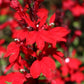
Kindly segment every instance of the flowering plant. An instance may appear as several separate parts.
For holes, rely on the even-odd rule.
[[[80,37],[82,33],[81,32],[80,30],[76,30],[73,35],[74,36],[70,37],[71,31],[69,28],[69,21],[68,19],[66,23],[63,22],[63,17],[64,19],[66,10],[70,10],[72,13],[74,17],[79,17],[79,16],[84,14],[83,4],[82,6],[79,6],[78,4],[76,0],[76,2],[68,0],[62,0],[63,4],[63,12],[58,9],[55,10],[57,11],[53,13],[49,20],[48,17],[49,11],[40,4],[45,0],[23,0],[23,1],[22,5],[19,1],[20,0],[0,0],[0,4],[1,10],[0,15],[3,16],[7,15],[10,16],[7,21],[0,25],[0,30],[4,30],[5,28],[9,27],[11,32],[11,42],[8,44],[7,49],[3,47],[2,46],[6,39],[5,40],[3,39],[0,40],[0,58],[5,60],[8,59],[9,63],[5,68],[4,71],[2,69],[3,75],[4,76],[0,76],[0,84],[37,84],[44,83],[49,84],[47,83],[54,84],[64,84],[68,82],[73,82],[82,83],[80,82],[84,81],[84,75],[82,72],[84,71],[84,67],[80,66],[83,63],[78,59],[77,59],[74,57],[76,52],[76,50],[74,50],[70,53],[72,53],[71,58],[69,52],[69,48],[71,44],[75,39],[76,37]],[[57,64],[58,61],[61,65],[59,68],[58,70],[56,66]],[[62,49],[63,49],[64,53],[63,52],[59,50],[59,44]],[[73,11],[77,9],[77,11],[75,12]],[[69,5],[65,4],[68,3],[69,3]],[[2,57],[2,53],[4,54]],[[81,10],[78,9],[81,8]],[[79,78],[80,75],[80,80]]]

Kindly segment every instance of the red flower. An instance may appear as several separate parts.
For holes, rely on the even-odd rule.
[[[1,15],[7,15],[8,14],[10,10],[9,11],[9,7],[1,9],[0,14]]]
[[[52,43],[53,45],[54,46],[55,46],[57,42],[62,41],[66,41],[66,39],[64,37],[69,33],[65,28],[59,27],[55,27],[57,28],[54,28],[49,31],[43,30],[37,31],[33,31],[29,32],[28,36],[26,38],[27,40],[27,44],[32,44],[36,42],[38,48],[42,50],[44,47],[45,46],[45,42]],[[65,32],[65,33],[64,34],[64,32]]]
[[[61,67],[62,75],[65,76],[67,76],[69,73],[69,69],[67,65],[66,64],[62,66]]]
[[[4,76],[0,76],[0,84],[6,84],[8,82],[14,84],[23,84],[26,80],[23,74],[22,74],[18,72],[13,72],[15,73],[9,73],[8,75]]]
[[[82,7],[81,10],[81,14],[84,15],[84,5],[82,6],[80,7]]]
[[[61,78],[57,78],[54,80],[52,80],[51,84],[65,84],[65,83]]]
[[[51,17],[49,23],[49,25],[53,25],[56,17],[56,16],[55,12]]]
[[[77,4],[77,5],[72,8],[71,11],[73,15],[77,17],[81,15],[82,13],[82,9],[83,11],[82,7],[83,6],[81,6]]]
[[[26,72],[24,68],[25,66],[29,71],[29,65],[26,61],[21,59],[21,56],[19,56],[19,59],[16,59],[18,60],[8,65],[5,69],[4,73],[5,73],[9,70],[10,70],[11,67],[13,70],[13,71],[17,71]]]
[[[8,20],[8,21],[0,25],[0,29],[3,29],[7,27],[8,26],[10,26],[11,31],[14,32],[15,32],[16,28],[19,26],[15,20],[11,19]]]
[[[73,6],[75,3],[73,0],[62,0],[63,8],[65,10],[70,10]]]
[[[75,72],[77,73],[73,73],[71,76],[71,81],[76,81],[74,82],[81,83],[83,80],[84,82],[84,74],[81,72]]]
[[[22,40],[21,41],[25,40],[28,35],[28,31],[25,29],[23,30],[17,30],[14,32],[12,37],[15,38]]]
[[[46,56],[50,55],[54,57],[56,60],[62,64],[63,64],[64,60],[63,61],[64,54],[62,52],[58,51],[57,52],[57,48],[53,48],[53,46],[46,43],[46,44],[43,50],[43,54],[47,55]],[[50,46],[52,47],[49,47]]]
[[[0,30],[3,29],[8,26],[9,22],[8,21],[0,25]]]
[[[41,50],[44,48],[45,44],[45,42],[52,43],[55,47],[56,43],[57,42],[62,41],[66,41],[66,39],[64,37],[70,32],[68,30],[62,27],[58,27],[51,29],[51,27],[46,24],[46,22],[48,15],[48,10],[44,9],[39,9],[37,12],[37,17],[38,15],[37,21],[32,21],[27,13],[23,12],[25,11],[22,12],[20,8],[20,11],[16,12],[15,14],[15,18],[23,24],[25,24],[25,26],[26,26],[24,30],[20,30],[19,32],[19,30],[12,36],[15,38],[21,39],[21,40],[25,39],[25,35],[26,37],[26,43],[29,44],[34,44],[36,42],[38,48]],[[55,18],[55,14],[53,15],[52,16],[50,20],[50,24],[51,26],[53,22],[54,23]],[[60,36],[59,37],[59,38],[56,37]],[[28,32],[28,36],[27,34]],[[49,29],[51,30],[48,30]]]
[[[51,59],[53,58],[48,57],[44,57],[40,60],[37,60],[33,62],[32,66],[30,68],[30,72],[33,78],[38,78],[42,72],[43,74],[43,75],[49,79],[50,79],[52,75],[52,71],[54,71],[56,67],[55,66],[55,62]]]
[[[11,0],[10,5],[10,7],[14,8],[18,8],[20,6],[20,2],[19,4],[18,0]]]
[[[9,61],[11,63],[17,60],[17,59],[19,55],[19,45],[14,42],[12,42],[8,45],[7,50],[7,52],[4,57],[6,57],[10,56]]]
[[[69,65],[70,69],[74,69],[77,70],[81,64],[81,61],[75,58],[71,58],[69,62],[68,63],[68,67]]]
[[[83,33],[79,30],[76,30],[75,33],[76,36],[81,36],[82,34]]]

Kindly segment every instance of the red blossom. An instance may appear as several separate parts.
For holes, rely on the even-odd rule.
[[[71,76],[71,80],[73,81],[77,81],[75,82],[80,83],[83,81],[84,81],[84,74],[81,72],[75,72],[77,73],[73,73]]]
[[[14,42],[12,42],[8,45],[7,50],[7,52],[4,57],[6,57],[10,56],[9,61],[11,63],[15,61],[16,61],[17,57],[18,59],[19,53],[19,45]]]
[[[76,36],[81,36],[82,34],[83,33],[79,30],[76,30],[75,33]]]
[[[12,37],[15,38],[22,40],[25,40],[28,35],[28,31],[26,29],[24,30],[17,30],[14,32]]]
[[[55,46],[57,42],[60,42],[60,41],[66,41],[66,39],[64,37],[69,33],[67,30],[61,27],[54,28],[49,31],[41,30],[41,31],[31,31],[31,32],[30,31],[26,39],[27,39],[27,44],[32,44],[36,42],[38,48],[42,50],[44,47],[45,46],[45,43],[44,42],[52,43],[54,47]],[[66,33],[63,33],[63,32],[66,32]],[[59,31],[60,29],[61,31]],[[59,36],[59,38],[57,38]],[[59,32],[58,31],[59,31]],[[52,33],[53,32],[53,33]],[[61,34],[60,34],[61,33]]]
[[[75,2],[72,0],[62,0],[63,9],[65,10],[69,10],[74,6]]]
[[[24,66],[25,67],[28,69],[29,69],[29,65],[26,61],[21,59],[21,56],[19,56],[19,58],[14,62],[9,64],[5,69],[4,73],[5,73],[11,69],[12,67],[14,71],[20,71],[25,72]]]
[[[52,74],[52,71],[54,71],[56,67],[55,66],[55,62],[51,59],[53,58],[48,57],[44,57],[40,60],[38,60],[34,61],[34,62],[30,68],[30,72],[33,78],[38,78],[42,72],[44,76],[48,78],[51,78]]]
[[[56,17],[56,16],[55,12],[51,17],[49,23],[51,25],[53,25]]]
[[[81,61],[75,58],[71,58],[69,64],[68,62],[68,66],[72,69],[76,69],[77,70],[81,64]]]
[[[12,83],[13,84],[24,84],[44,83],[49,84],[47,83],[56,84],[64,84],[68,82],[73,82],[82,83],[80,82],[84,81],[84,75],[82,72],[84,71],[84,67],[80,66],[82,65],[82,62],[78,59],[74,58],[76,51],[74,48],[70,55],[69,53],[69,49],[72,42],[74,41],[75,37],[78,37],[82,35],[81,31],[77,30],[74,33],[72,39],[71,37],[70,31],[68,28],[69,24],[70,21],[66,18],[66,21],[65,18],[66,16],[65,11],[68,10],[72,12],[73,16],[78,17],[84,14],[83,4],[81,5],[79,5],[77,0],[76,1],[68,0],[62,0],[62,6],[64,11],[61,11],[61,8],[56,7],[56,12],[51,16],[49,21],[48,22],[48,17],[49,11],[46,9],[41,7],[40,3],[44,1],[45,0],[23,0],[23,4],[20,4],[19,0],[0,0],[0,7],[5,9],[2,10],[1,8],[0,14],[2,15],[6,15],[6,13],[9,17],[9,13],[13,13],[11,15],[13,14],[13,18],[11,19],[7,19],[9,20],[2,24],[0,24],[0,31],[8,26],[9,26],[12,33],[12,39],[14,39],[7,47],[7,52],[6,51],[6,50],[2,45],[5,41],[4,39],[0,40],[0,58],[2,55],[2,53],[6,53],[4,56],[5,57],[9,57],[9,63],[7,67],[5,68],[4,72],[4,76],[0,76],[0,84]],[[57,61],[60,62],[61,66],[57,66],[58,67],[60,68],[56,69],[56,66]],[[9,74],[5,75],[6,72],[10,70],[10,69],[14,72]],[[63,50],[64,52],[63,54],[61,51],[60,52],[58,46],[64,48],[60,50]],[[11,11],[10,12],[9,6],[14,9]],[[40,79],[40,77],[42,77],[45,79]],[[70,59],[69,55],[70,56],[72,57]],[[58,45],[62,44],[61,45],[61,46]],[[65,43],[66,41],[66,45]]]
[[[67,65],[66,64],[61,67],[62,74],[63,76],[67,76],[69,73],[69,69]]]
[[[56,80],[52,80],[51,84],[64,84],[64,81],[62,79],[58,78],[54,79]]]
[[[81,8],[83,7],[77,4],[78,5],[74,6],[71,10],[72,14],[76,17],[80,16],[82,14],[82,10],[84,9]]]
[[[6,84],[6,82],[8,82],[14,84],[23,84],[26,80],[24,75],[19,72],[13,72],[15,73],[10,73],[5,76],[0,76],[0,84]]]

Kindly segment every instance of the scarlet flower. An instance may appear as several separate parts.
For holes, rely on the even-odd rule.
[[[34,61],[30,68],[30,74],[31,74],[33,78],[38,78],[39,77],[41,73],[47,78],[50,79],[52,76],[52,71],[54,71],[56,67],[55,68],[55,63],[52,58],[48,57],[44,57],[40,60],[38,60]]]
[[[30,45],[28,44],[34,44],[36,42],[38,48],[41,50],[44,48],[45,44],[45,42],[52,43],[55,47],[56,43],[56,42],[63,41],[65,42],[66,40],[64,37],[70,32],[66,29],[62,27],[56,27],[51,29],[52,22],[53,24],[55,19],[55,14],[51,16],[53,17],[50,18],[50,26],[46,25],[46,20],[48,16],[48,11],[45,9],[39,9],[38,13],[37,11],[37,16],[40,18],[36,19],[38,20],[33,22],[33,20],[32,22],[28,14],[24,12],[23,14],[22,12],[20,11],[15,14],[15,18],[17,18],[20,22],[23,18],[25,20],[21,23],[24,24],[26,22],[27,27],[25,27],[25,29],[18,31],[17,30],[13,36],[14,38],[18,38],[22,40],[26,39],[26,43],[26,44]],[[59,39],[57,38],[59,35]],[[20,12],[22,13],[20,14],[19,15]],[[19,36],[22,35],[24,36]],[[44,14],[43,12],[44,10]],[[26,38],[25,37],[26,35]],[[22,39],[23,38],[25,39]]]
[[[14,42],[12,42],[8,45],[7,50],[7,51],[4,57],[6,57],[10,56],[9,61],[11,63],[17,60],[17,57],[18,59],[20,48],[19,50],[19,45]]]
[[[74,16],[77,17],[81,15],[83,10],[82,6],[81,6],[77,4],[77,5],[72,8],[71,11]]]
[[[24,66],[25,67],[28,69],[29,69],[29,65],[25,60],[21,59],[21,56],[19,56],[19,57],[16,61],[9,64],[5,69],[4,73],[5,73],[10,70],[10,68],[14,67],[13,68],[13,71],[20,71],[25,72]]]
[[[21,73],[19,72],[13,72],[15,73],[10,73],[5,76],[0,76],[0,84],[6,84],[8,81],[8,83],[17,84],[23,84],[26,80],[25,76]]]
[[[72,9],[73,5],[74,7],[75,1],[71,0],[62,0],[63,9],[65,10],[69,10]]]
[[[52,43],[53,45],[54,46],[55,46],[57,42],[64,41],[66,41],[66,39],[64,38],[69,32],[65,29],[61,27],[56,27],[58,28],[54,28],[48,31],[44,30],[37,31],[33,31],[29,32],[28,36],[26,37],[27,41],[27,44],[32,44],[36,42],[38,48],[42,50],[44,47],[45,43],[44,42]],[[62,30],[59,32],[57,31]],[[65,32],[66,31],[66,33],[62,33]],[[59,37],[59,38],[56,37],[60,36]],[[60,33],[61,33],[61,34],[60,35]]]
[[[11,31],[14,32],[16,31],[16,29],[19,25],[15,20],[11,19],[10,19],[4,23],[0,25],[0,30],[6,28],[8,26],[10,26]]]
[[[15,38],[17,38],[21,40],[21,41],[25,40],[28,35],[28,33],[27,29],[22,29],[24,30],[17,30],[13,33],[12,37]]]
[[[68,63],[68,67],[69,65],[70,69],[74,69],[77,70],[81,64],[81,61],[75,58],[71,58],[69,62]]]
[[[67,65],[66,64],[61,67],[62,74],[63,76],[67,76],[69,73],[69,69]]]
[[[10,7],[14,8],[18,8],[20,4],[19,4],[18,0],[11,0],[10,5]]]
[[[76,30],[75,33],[75,35],[80,36],[82,35],[82,32],[80,30]]]
[[[51,84],[65,84],[65,83],[61,78],[57,78],[54,80],[52,80]]]
[[[80,83],[83,81],[84,81],[84,74],[81,72],[75,72],[77,73],[73,73],[71,76],[71,80],[73,81],[77,81],[75,82]]]
[[[7,15],[9,12],[9,7],[1,9],[0,14],[1,15]]]
[[[64,61],[63,60],[64,54],[62,52],[58,51],[57,52],[57,48],[55,48],[51,45],[48,45],[46,42],[44,49],[43,50],[43,54],[47,55],[45,56],[49,55],[53,56],[58,62],[62,64]],[[52,47],[49,47],[50,46]]]

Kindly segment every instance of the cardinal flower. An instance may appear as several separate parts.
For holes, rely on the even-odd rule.
[[[77,5],[72,8],[71,11],[74,16],[77,17],[81,15],[83,10],[84,10],[82,7],[83,6],[81,6],[77,4]]]
[[[19,55],[19,50],[20,52],[19,45],[17,43],[13,42],[12,42],[8,45],[7,50],[7,52],[4,57],[6,57],[10,56],[9,59],[10,64],[11,63],[17,60],[17,59]]]
[[[15,84],[23,84],[26,80],[25,76],[21,73],[19,72],[13,72],[15,73],[10,73],[5,76],[0,76],[0,84],[8,84],[6,83]]]
[[[55,69],[56,68],[55,63],[52,58],[48,57],[44,57],[40,60],[38,60],[34,61],[30,68],[30,74],[31,74],[33,78],[38,78],[39,77],[41,73],[47,78],[50,79],[52,77],[52,73]]]
[[[19,10],[19,11],[15,13],[15,18],[23,24],[25,24],[25,25],[24,29],[20,30],[21,31],[16,31],[16,33],[12,36],[15,38],[20,38],[21,40],[26,39],[26,44],[29,45],[36,43],[37,45],[37,49],[38,47],[41,51],[44,47],[45,46],[45,42],[53,44],[53,46],[55,46],[57,42],[62,41],[66,42],[64,41],[66,41],[65,37],[65,35],[66,37],[69,32],[66,28],[60,27],[51,28],[52,23],[53,24],[56,17],[55,14],[52,15],[50,19],[50,26],[48,26],[46,22],[48,15],[48,10],[44,9],[45,8],[38,9],[37,13],[36,14],[38,18],[37,18],[33,21],[32,21],[30,16],[26,12],[22,12],[20,7]]]

